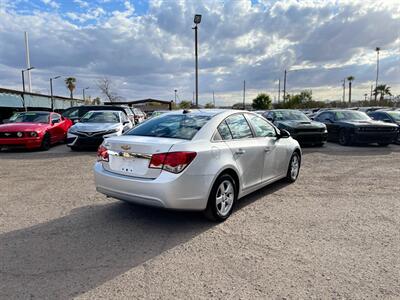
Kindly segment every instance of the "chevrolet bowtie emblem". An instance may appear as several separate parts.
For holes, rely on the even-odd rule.
[[[132,148],[128,145],[121,145],[121,149],[125,150],[129,150]]]

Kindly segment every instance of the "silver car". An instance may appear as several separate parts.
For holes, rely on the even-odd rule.
[[[95,181],[97,191],[111,197],[130,202],[172,209],[203,210],[211,220],[222,221],[228,218],[236,201],[240,198],[275,181],[285,178],[292,183],[298,178],[301,160],[301,150],[297,141],[291,138],[287,131],[278,129],[264,118],[254,113],[232,110],[185,110],[168,113],[148,121],[132,129],[124,135],[107,139],[98,149],[98,160],[94,167]]]

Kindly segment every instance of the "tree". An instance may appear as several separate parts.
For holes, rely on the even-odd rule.
[[[179,104],[179,108],[182,109],[187,109],[191,108],[192,103],[189,101],[181,101]]]
[[[347,79],[349,83],[349,104],[351,104],[351,96],[352,82],[355,78],[353,76],[349,76],[348,78],[347,76]]]
[[[76,78],[73,77],[69,77],[65,79],[65,83],[67,88],[70,92],[70,98],[73,99],[73,92],[76,87]]]
[[[95,97],[92,101],[92,104],[95,105],[100,105],[101,103],[101,99],[99,97]]]
[[[122,99],[122,97],[112,90],[113,88],[111,80],[109,80],[109,79],[105,77],[99,80],[98,79],[97,85],[101,92],[106,98],[109,102],[116,102]]]
[[[374,95],[380,95],[380,101],[383,101],[385,96],[387,95],[391,96],[392,95],[390,91],[390,87],[385,84],[382,84],[377,86],[374,91]]]
[[[259,110],[270,109],[272,101],[271,102],[270,96],[264,93],[259,93],[255,99],[253,99],[252,106],[254,109]]]
[[[214,104],[211,102],[205,104],[205,108],[215,108]]]

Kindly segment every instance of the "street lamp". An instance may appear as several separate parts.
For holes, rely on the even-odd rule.
[[[195,26],[191,29],[194,29],[195,31],[195,81],[196,97],[195,96],[196,109],[198,106],[198,24],[200,24],[202,16],[199,14],[195,14],[194,19]]]
[[[287,70],[285,68],[284,73],[284,81],[283,96],[283,102],[287,101],[286,100],[285,97],[286,99],[286,83],[287,73],[290,72],[294,72],[299,71],[304,69],[299,69],[289,70],[291,69]]]
[[[56,76],[51,78],[50,79],[50,85],[51,101],[51,110],[54,111],[54,106],[53,91],[53,83],[52,85],[53,80],[60,78],[60,76]]]
[[[177,104],[177,89],[174,89],[174,92],[175,104]]]
[[[35,67],[31,67],[26,69],[21,70],[22,76],[23,94],[22,92],[23,106],[24,110],[27,111],[26,105],[25,102],[24,93],[25,95],[25,80],[24,73],[25,71],[29,71],[33,69],[35,69]]]
[[[376,78],[375,93],[375,102],[377,99],[377,95],[376,90],[378,83],[379,67],[379,53],[381,49],[379,48],[381,47],[376,47],[375,51],[377,52],[377,69]]]
[[[83,97],[84,102],[85,100],[85,90],[89,89],[89,87],[84,88],[82,89]]]

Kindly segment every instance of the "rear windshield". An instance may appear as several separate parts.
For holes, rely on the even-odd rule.
[[[211,116],[191,115],[167,115],[161,116],[157,118],[151,119],[127,132],[126,135],[160,137],[173,138],[191,140],[194,136],[204,125],[207,121],[211,119]]]

